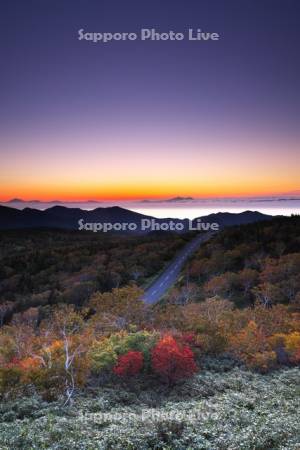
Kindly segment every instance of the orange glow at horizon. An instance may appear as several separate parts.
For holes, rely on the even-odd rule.
[[[277,195],[294,191],[300,186],[297,182],[297,176],[291,178],[291,172],[286,176],[277,177],[272,174],[262,175],[258,173],[248,175],[244,172],[223,173],[222,175],[220,170],[216,170],[216,175],[209,176],[202,174],[199,178],[190,172],[189,177],[169,177],[143,177],[130,181],[123,176],[119,179],[112,178],[96,181],[87,177],[77,180],[69,176],[64,177],[66,178],[45,176],[32,178],[22,177],[17,180],[5,180],[1,184],[1,193],[0,201],[5,201],[15,198],[21,198],[27,200],[49,201],[53,200],[68,201],[78,201],[97,200],[101,201],[155,199],[160,199],[181,196],[188,196],[196,198],[235,197],[241,197]]]
[[[207,199],[213,198],[252,197],[274,196],[295,191],[298,186],[292,183],[279,185],[275,183],[272,191],[268,182],[266,185],[260,185],[256,186],[245,184],[242,186],[226,184],[220,184],[212,186],[207,186],[203,185],[199,187],[175,184],[163,185],[124,185],[108,186],[86,185],[76,186],[59,184],[55,186],[46,185],[26,185],[10,187],[2,187],[0,201],[7,201],[13,198],[20,198],[26,201],[34,200],[45,201],[51,201],[56,200],[70,202],[94,200],[95,201],[130,201],[148,199],[155,200],[159,200],[171,198],[179,196]]]
[[[287,143],[274,139],[252,139],[250,143],[243,137],[234,135],[226,139],[222,136],[198,137],[177,136],[172,138],[160,136],[147,140],[138,136],[129,138],[124,135],[103,140],[94,135],[89,139],[85,136],[75,141],[60,137],[52,141],[47,141],[36,138],[19,143],[20,139],[5,143],[6,155],[1,163],[0,172],[0,201],[5,201],[15,198],[44,201],[58,200],[63,201],[85,201],[89,200],[108,201],[120,201],[150,199],[164,199],[179,196],[188,196],[196,198],[265,196],[278,195],[300,189],[299,171],[300,159],[297,142],[289,142],[288,158],[284,150]],[[24,156],[20,157],[20,148]]]

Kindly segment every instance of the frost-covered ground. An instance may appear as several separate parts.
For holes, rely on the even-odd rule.
[[[300,450],[300,368],[293,368],[275,372],[268,375],[255,374],[238,368],[234,368],[225,372],[203,371],[186,383],[168,391],[160,386],[150,389],[137,382],[132,384],[131,389],[118,386],[97,388],[84,395],[78,396],[71,408],[63,409],[58,403],[47,403],[34,396],[10,403],[2,403],[0,409],[0,450],[59,449],[59,450],[130,449],[142,450],[147,449],[264,450],[272,449],[289,450]]]

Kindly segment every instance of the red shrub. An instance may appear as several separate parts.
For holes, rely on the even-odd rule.
[[[120,376],[132,376],[138,374],[141,370],[143,366],[143,355],[141,352],[137,351],[130,351],[125,354],[120,356],[119,355],[118,361],[116,365],[113,369],[114,373]]]
[[[152,351],[152,367],[155,372],[170,383],[192,376],[197,370],[196,364],[194,358],[194,354],[188,346],[180,346],[172,336],[164,336],[155,346]]]

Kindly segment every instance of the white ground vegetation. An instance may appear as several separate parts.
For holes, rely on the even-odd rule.
[[[12,402],[0,404],[0,450],[28,450],[103,450],[109,449],[120,450],[172,449],[228,450],[300,450],[300,368],[293,368],[275,372],[268,375],[261,375],[238,368],[233,368],[225,372],[203,371],[186,383],[167,391],[139,387],[138,383],[130,389],[113,386],[100,387],[87,394],[78,396],[71,407],[61,408],[59,403],[47,403],[35,396]]]

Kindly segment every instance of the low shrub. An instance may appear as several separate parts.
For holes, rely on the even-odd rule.
[[[116,375],[124,377],[132,376],[136,375],[141,372],[143,365],[143,354],[138,351],[130,351],[125,354],[120,356],[119,356],[117,364],[113,369],[113,371]]]
[[[152,370],[156,373],[169,384],[172,384],[178,380],[185,379],[193,375],[198,370],[194,359],[194,355],[191,349],[186,345],[181,345],[170,335],[166,335],[156,344],[152,351]]]

